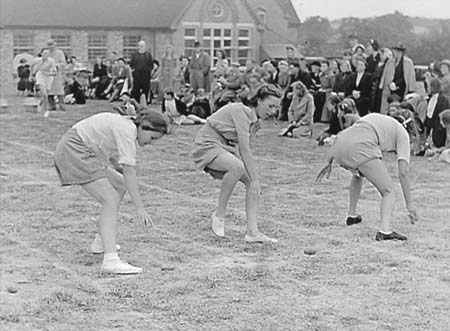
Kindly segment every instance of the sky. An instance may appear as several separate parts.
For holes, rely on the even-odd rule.
[[[304,21],[307,17],[316,16],[320,16],[325,17],[331,20],[350,16],[362,18],[382,15],[392,13],[396,10],[407,16],[418,16],[432,18],[445,18],[450,19],[450,0],[291,0],[298,13],[300,20]]]

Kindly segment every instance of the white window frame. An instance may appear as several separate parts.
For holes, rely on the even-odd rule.
[[[184,55],[188,57],[192,56],[194,52],[194,42],[198,40],[199,38],[199,24],[187,24],[183,25]],[[193,36],[187,36],[186,33],[186,29],[193,29],[195,32]],[[191,43],[193,47],[186,46],[187,42]]]
[[[55,33],[51,35],[51,39],[53,39],[54,40],[56,44],[58,49],[62,50],[65,54],[67,58],[71,58],[72,48],[71,42],[72,40],[72,35],[69,33]]]
[[[23,32],[19,32],[17,33],[13,33],[13,56],[15,56],[22,53],[27,53],[32,55],[36,55],[34,53],[34,37],[32,33]]]
[[[252,42],[252,26],[246,25],[238,25],[237,38],[238,46],[236,52],[236,57],[241,66],[245,66],[246,64],[247,59],[253,58],[253,54],[252,49],[253,51],[251,40]],[[246,30],[248,31],[248,35],[247,37],[243,37],[239,36],[240,29],[241,30]],[[248,41],[248,45],[246,46],[239,46],[239,41]],[[239,52],[241,51],[245,51],[246,50],[248,55],[244,56],[239,56]]]
[[[123,57],[126,59],[130,59],[132,54],[137,50],[137,48],[138,42],[142,40],[142,35],[138,34],[127,34],[123,35]]]
[[[102,58],[107,56],[107,34],[93,33],[92,34],[88,34],[88,43],[87,47],[88,55],[88,60],[91,62],[95,62],[96,57],[102,57]],[[91,39],[96,39],[101,40],[101,42],[97,44],[92,44],[93,40]]]
[[[214,70],[217,58],[215,55],[215,50],[219,49],[223,50],[227,53],[227,57],[228,61],[232,61],[234,55],[233,46],[233,24],[222,23],[224,24],[216,23],[218,24],[203,24],[203,39],[204,49],[208,49],[210,56],[211,66]],[[220,36],[215,36],[213,31],[217,29],[221,31]],[[210,30],[210,36],[205,36],[204,31],[206,30]],[[230,30],[230,36],[225,36],[225,30]],[[217,41],[221,44],[217,47],[215,47],[214,42],[218,42]],[[229,46],[225,46],[225,41],[229,41]],[[206,42],[209,42],[209,47],[205,46]]]

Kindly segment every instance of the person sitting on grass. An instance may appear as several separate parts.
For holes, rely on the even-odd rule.
[[[446,138],[445,143],[443,146],[439,147],[431,147],[431,148],[427,150],[426,156],[430,156],[429,157],[433,156],[437,154],[441,154],[441,160],[450,163],[450,161],[446,160],[450,160],[449,156],[446,155],[450,153],[449,151],[450,149],[450,109],[447,109],[439,113],[440,124],[443,129],[445,133]]]
[[[293,90],[293,95],[291,103],[288,109],[288,114],[289,126],[280,132],[279,136],[298,137],[311,137],[313,133],[312,128],[312,122],[314,110],[315,109],[313,96],[309,92],[304,84],[299,81],[297,81],[292,84]]]
[[[153,225],[151,217],[147,214],[139,191],[136,173],[136,143],[142,147],[149,144],[169,133],[169,119],[164,115],[156,111],[146,109],[136,114],[134,106],[130,103],[124,103],[125,107],[118,107],[119,114],[106,112],[93,115],[75,124],[61,139],[57,145],[55,155],[55,165],[58,176],[63,186],[72,185],[79,185],[94,198],[101,203],[102,208],[98,223],[99,229],[91,248],[92,253],[104,253],[103,263],[101,267],[101,271],[117,274],[132,274],[141,273],[143,269],[131,265],[121,260],[118,256],[116,242],[116,231],[119,206],[124,195],[128,190],[135,206],[138,220],[146,225]]]
[[[258,201],[260,194],[260,184],[255,161],[250,149],[250,136],[259,128],[259,121],[275,115],[279,109],[281,93],[274,85],[264,84],[257,89],[253,97],[249,99],[248,106],[238,103],[231,103],[221,108],[207,119],[206,123],[200,130],[194,140],[195,147],[192,153],[192,157],[197,168],[210,174],[213,178],[222,180],[217,209],[212,213],[211,220],[212,233],[221,238],[225,236],[225,225],[226,209],[231,195],[236,185],[240,180],[246,187],[246,208],[247,230],[245,237],[245,242],[276,243],[277,240],[269,237],[260,232],[258,228]]]
[[[346,222],[348,226],[360,223],[363,218],[356,213],[357,204],[360,196],[363,178],[365,178],[376,187],[382,197],[380,209],[380,228],[375,237],[376,241],[391,240],[406,240],[407,237],[391,230],[390,223],[395,204],[395,191],[393,182],[386,166],[382,161],[383,153],[392,151],[397,154],[398,174],[402,189],[408,216],[412,225],[417,221],[418,217],[412,202],[410,190],[409,168],[410,156],[410,142],[408,133],[412,130],[410,118],[411,114],[407,111],[397,114],[395,118],[377,113],[367,114],[349,128],[339,133],[328,154],[328,164],[317,174],[316,181],[320,181],[325,176],[329,178],[334,160],[342,167],[353,173],[349,189],[349,210]]]
[[[166,113],[173,123],[177,125],[181,125],[204,124],[206,120],[189,112],[185,103],[180,100],[175,96],[174,91],[170,88],[166,88],[164,91],[164,97],[161,105],[162,113]]]

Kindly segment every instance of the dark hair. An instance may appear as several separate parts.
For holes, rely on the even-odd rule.
[[[167,89],[166,87],[163,91],[164,93],[173,97],[175,96],[174,92],[169,86]]]
[[[399,106],[400,109],[406,109],[412,112],[415,112],[415,110],[413,106],[409,103],[404,101],[405,102],[401,102]]]
[[[164,134],[168,134],[170,130],[170,120],[167,115],[161,113],[157,111],[146,108],[137,114],[136,120],[134,121],[137,127],[141,127],[145,130],[151,130],[163,133]]]
[[[264,84],[257,88],[257,89],[254,95],[249,98],[246,105],[249,106],[256,107],[257,105],[258,100],[263,100],[269,96],[274,96],[280,99],[282,95],[281,92],[275,85],[271,84]]]
[[[387,97],[387,103],[390,104],[394,102],[399,102],[401,101],[401,97],[396,94],[392,94]]]

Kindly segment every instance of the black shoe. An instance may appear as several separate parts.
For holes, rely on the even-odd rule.
[[[346,222],[347,226],[351,226],[352,225],[361,223],[362,219],[361,215],[357,215],[356,217],[347,217]]]
[[[376,241],[393,240],[407,240],[407,237],[403,235],[397,233],[393,231],[392,233],[386,234],[379,232],[377,232],[375,239]]]
[[[421,151],[414,154],[416,156],[424,156],[426,151],[425,149]]]

